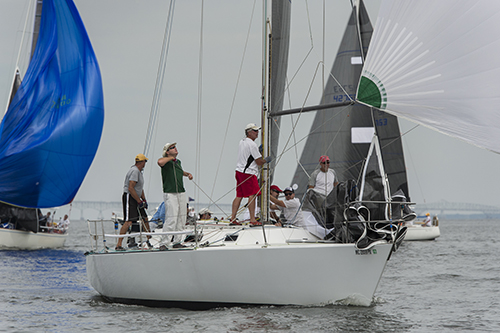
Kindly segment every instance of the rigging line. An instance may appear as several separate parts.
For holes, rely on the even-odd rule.
[[[147,155],[149,151],[152,137],[158,114],[159,106],[161,99],[161,91],[165,74],[167,62],[166,61],[168,53],[171,33],[173,21],[173,17],[175,2],[175,0],[171,0],[170,2],[165,29],[163,42],[159,65],[158,64],[158,69],[155,87],[148,126],[144,148],[144,154]]]
[[[323,26],[322,35],[322,63],[325,64],[325,40],[326,30],[325,26],[326,22],[325,13],[325,0],[323,0],[323,13],[322,22]],[[323,91],[322,93],[321,102],[324,103],[325,99],[324,91],[325,83],[325,67],[323,64],[321,73],[322,75],[322,87]],[[324,113],[320,115],[324,119],[326,115]],[[321,140],[324,142],[324,145],[322,146],[326,145],[326,140]],[[326,213],[326,204],[325,206],[325,215]],[[326,134],[323,136],[326,137]]]
[[[244,47],[243,54],[239,70],[235,89],[228,119],[221,149],[221,153],[219,159],[217,168],[212,189],[212,196],[214,191],[218,176],[221,164],[223,154],[228,133],[232,115],[233,113],[236,96],[238,89],[244,61],[247,48],[253,19],[255,10],[256,0],[254,0],[250,21]]]
[[[25,67],[22,74],[19,66],[21,57],[24,53],[23,59],[29,52],[23,51],[28,47],[24,43],[25,35],[29,34],[27,26],[30,21],[31,17],[30,13],[33,13],[33,16],[36,15],[36,4],[33,9],[31,8],[33,3],[35,2],[31,1],[25,4],[25,8],[26,16],[23,29],[21,31],[21,39],[17,56],[14,67],[15,67],[14,74],[14,80],[7,79],[7,85],[10,85],[10,89],[5,93],[7,93],[6,100],[7,102],[5,107],[4,114],[7,112],[12,98],[13,83],[16,78],[16,75],[18,71],[20,76],[26,72],[26,68]],[[11,55],[11,59],[10,63],[12,63],[14,56],[14,50]],[[23,60],[23,66],[25,61]],[[14,46],[13,50],[16,48]],[[29,65],[29,58],[28,63]]]
[[[313,83],[318,71],[319,66],[323,64],[322,63],[318,63],[315,72],[313,76],[313,80],[312,80],[304,100],[302,107],[304,107],[311,92]],[[292,134],[290,134],[284,147],[283,148],[283,152],[279,155],[278,155],[280,160],[282,158],[281,157],[284,153],[285,152],[289,150],[289,149],[285,151],[291,139]],[[302,110],[298,115],[297,119],[294,124],[293,124],[291,133],[294,133],[299,121],[302,114]],[[278,164],[279,163],[278,156],[276,159],[276,164]]]
[[[293,139],[293,144],[295,155],[295,159],[297,163],[302,169],[309,178],[309,175],[305,169],[300,161],[297,146],[297,140],[295,131],[292,131]],[[291,98],[289,90],[287,90],[289,106],[291,109]],[[291,125],[293,128],[294,120],[294,115],[291,115],[290,119],[291,121]]]
[[[194,180],[191,180],[197,189],[203,193],[210,201],[213,205],[217,207],[223,214],[227,216],[227,214],[222,208],[217,205],[217,202],[220,200],[215,201],[204,191],[203,190]]]
[[[196,140],[195,173],[196,179],[200,179],[201,173],[201,142],[202,134],[201,136],[202,126],[202,92],[203,70],[203,39],[204,17],[204,0],[201,0],[201,12],[200,35],[199,63],[198,86],[198,94],[197,117],[197,127]],[[194,196],[196,201],[199,196],[199,190],[196,190]]]
[[[333,115],[323,123],[323,124],[312,130],[305,136],[301,139],[294,145],[285,150],[285,147],[283,150],[281,154],[277,156],[279,156],[280,157],[286,153],[291,149],[292,149],[297,145],[306,139],[312,134],[313,134],[335,118],[343,111],[343,107],[339,112]],[[346,105],[344,108],[347,107]]]
[[[421,125],[417,124],[416,125],[407,131],[401,134],[397,137],[380,148],[382,148],[383,149],[400,139],[402,140],[403,136],[404,136],[415,129]]]
[[[290,109],[292,104],[291,102],[290,89],[289,89],[292,83],[302,68],[306,61],[310,56],[314,48],[314,41],[312,33],[311,23],[308,4],[307,0],[305,2],[306,10],[306,14],[309,32],[310,40],[310,47],[308,51],[302,60],[300,64],[292,76],[290,80],[287,79],[287,83],[282,97],[283,99],[285,94],[288,94],[289,106]],[[293,147],[297,148],[296,147],[297,141],[296,143],[295,131],[292,131],[294,138],[294,143]],[[296,157],[297,162],[299,162],[298,153],[297,149],[295,149]],[[293,125],[294,123],[293,116],[292,114],[291,120]]]
[[[418,187],[419,190],[423,199],[423,202],[426,203],[426,200],[424,192],[421,185],[420,180],[416,171],[413,172],[417,181]],[[411,151],[409,148],[407,151],[410,159],[411,164],[413,168],[413,170],[417,170],[416,169],[411,153]],[[408,133],[407,131],[405,134]]]

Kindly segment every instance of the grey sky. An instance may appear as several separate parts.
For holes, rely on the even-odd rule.
[[[136,154],[143,150],[168,7],[167,0],[75,0],[99,60],[104,85],[105,107],[105,126],[100,146],[93,164],[75,200],[96,201],[120,201],[124,177]],[[230,203],[234,197],[234,172],[238,142],[243,136],[243,127],[250,122],[260,123],[261,61],[261,1],[257,1],[237,92],[236,85],[254,1],[205,1],[204,17],[201,154],[201,172],[194,180],[207,193],[224,203]],[[150,160],[145,169],[147,197],[151,201],[161,201],[161,176],[156,162],[165,143],[175,141],[185,170],[195,173],[198,92],[200,16],[200,1],[178,1],[176,5],[170,49],[155,140],[148,156]],[[418,203],[440,201],[481,203],[499,206],[500,182],[497,171],[500,166],[500,156],[420,127],[404,137],[411,199]],[[289,79],[297,73],[291,85],[288,107],[317,104],[322,91],[321,73],[311,84],[316,67],[321,63],[323,52],[323,1],[308,1],[309,21],[304,0],[295,0],[292,6],[292,37],[290,46]],[[25,0],[3,0],[0,15],[0,105],[5,106],[24,19]],[[350,0],[326,1],[325,32],[325,75],[329,71],[350,13]],[[289,186],[295,169],[296,161],[305,141],[287,152],[278,165],[275,181],[280,187]],[[305,137],[310,129],[313,114],[301,116],[295,135],[297,141]],[[365,4],[374,26],[380,0],[366,0]],[[280,148],[290,135],[291,118],[284,117]],[[185,178],[187,195],[195,197],[195,185]],[[403,121],[401,125],[403,132],[413,127],[411,123]],[[210,201],[201,192],[197,198],[201,203]],[[228,132],[224,150],[220,155],[226,128]],[[219,166],[217,181],[214,189],[214,179]],[[226,126],[232,108],[231,123]],[[312,53],[306,58],[312,42]]]

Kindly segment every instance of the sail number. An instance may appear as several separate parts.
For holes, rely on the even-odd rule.
[[[388,120],[387,118],[384,118],[380,119],[375,119],[375,125],[378,126],[387,126],[388,124]]]
[[[71,99],[67,98],[66,99],[66,95],[64,95],[56,101],[53,101],[53,103],[52,108],[56,108],[56,109],[63,106],[67,105],[71,103]]]
[[[375,249],[357,249],[356,251],[355,249],[355,254],[358,255],[366,255],[377,254],[377,250]]]
[[[350,101],[355,99],[355,94],[345,95],[347,94],[343,94],[339,95],[335,95],[333,96],[333,100],[338,103],[344,102],[346,101]]]

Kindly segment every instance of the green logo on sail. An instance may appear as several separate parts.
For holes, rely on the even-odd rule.
[[[374,75],[370,73],[365,72],[361,78],[358,90],[358,94],[357,99],[359,101],[377,108],[380,109],[385,109],[387,105],[387,96],[386,91],[381,81]]]

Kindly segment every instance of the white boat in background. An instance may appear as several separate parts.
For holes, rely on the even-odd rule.
[[[407,233],[404,240],[408,241],[433,240],[440,236],[439,221],[437,216],[434,216],[432,220],[432,226],[426,226],[421,222],[412,222],[412,224],[406,224],[407,228]]]
[[[56,248],[63,247],[68,236],[67,232],[63,234],[61,233],[35,232],[28,231],[9,229],[0,229],[0,249],[25,250],[33,250],[49,248]]]
[[[439,226],[435,226],[427,227],[420,225],[411,225],[407,227],[407,231],[406,235],[404,239],[406,241],[413,241],[434,240],[440,236],[440,231]]]
[[[88,221],[92,247],[86,254],[87,273],[91,286],[108,300],[127,303],[195,308],[206,308],[230,305],[260,304],[279,305],[320,305],[337,303],[369,306],[390,255],[403,239],[405,230],[401,220],[392,220],[387,177],[383,169],[379,141],[374,139],[371,143],[361,181],[375,181],[383,188],[381,192],[371,190],[374,183],[367,185],[357,201],[352,201],[357,188],[354,184],[343,184],[347,197],[339,196],[339,216],[346,216],[337,222],[339,232],[335,235],[316,236],[304,229],[293,227],[278,227],[268,224],[269,180],[263,188],[261,215],[262,226],[233,226],[223,222],[195,225],[193,229],[176,233],[194,234],[190,242],[184,242],[188,247],[159,250],[159,236],[177,234],[170,232],[139,233],[127,235],[145,239],[145,235],[151,235],[153,248],[142,246],[137,249],[118,251],[111,249],[114,239],[122,236],[105,234],[105,221]],[[265,5],[263,44],[265,59],[263,86],[258,88],[263,92],[263,152],[264,156],[272,155],[276,145],[272,138],[276,134],[271,111],[281,109],[285,86],[290,25],[290,1],[273,1],[273,6]],[[354,8],[346,31],[354,35],[352,48],[359,58],[363,54],[358,39],[360,19],[371,28],[364,5],[359,0]],[[152,272],[163,280],[160,284],[145,282],[145,272]],[[364,220],[358,211],[363,210],[376,220]],[[377,214],[363,206],[364,200],[370,202]],[[377,193],[376,202],[367,198],[373,192]],[[269,174],[264,173],[261,179],[270,179]],[[321,217],[322,212],[314,211],[315,216]],[[273,52],[268,52],[271,43]],[[325,284],[318,282],[324,279]]]
[[[60,207],[72,202],[96,153],[102,131],[104,112],[100,72],[89,40],[72,0],[37,0],[32,2],[25,22],[33,25],[24,27],[23,36],[33,36],[22,40],[6,113],[0,126],[0,226],[0,248],[25,249],[57,248],[63,246],[68,235],[66,227],[47,226],[39,220],[42,208]]]

